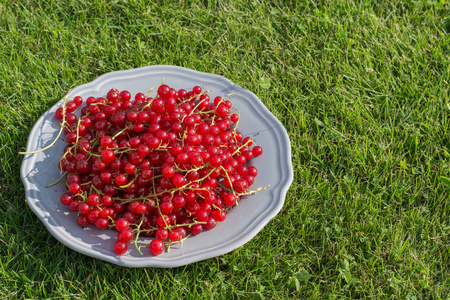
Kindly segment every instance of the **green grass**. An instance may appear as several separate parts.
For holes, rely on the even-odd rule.
[[[0,256],[0,298],[71,299],[226,299],[234,298],[251,299],[448,299],[450,292],[450,212],[449,191],[440,183],[439,176],[448,176],[450,172],[449,128],[450,34],[450,7],[447,1],[361,1],[340,0],[320,1],[61,1],[0,1]],[[171,64],[222,75],[255,93],[286,127],[291,140],[295,178],[282,211],[249,243],[226,255],[174,269],[129,269],[109,264],[72,251],[54,239],[28,207],[19,174],[21,158],[17,153],[24,150],[28,134],[36,120],[71,88],[93,80],[103,73],[155,64]]]

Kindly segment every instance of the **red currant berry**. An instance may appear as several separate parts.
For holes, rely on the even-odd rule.
[[[175,174],[175,169],[170,165],[164,165],[162,168],[162,175],[166,178],[172,178]]]
[[[109,225],[109,221],[107,219],[103,218],[98,218],[96,222],[95,221],[95,226],[98,228],[104,230],[102,229],[107,229]]]
[[[189,228],[192,235],[196,235],[200,234],[203,230],[203,228],[202,224],[195,224],[189,227]]]
[[[77,194],[81,191],[81,187],[79,183],[74,183],[76,182],[69,184],[69,190],[72,194],[76,195]]]
[[[78,215],[77,220],[77,224],[81,227],[87,227],[90,223],[90,222],[87,217],[86,215]]]
[[[156,238],[161,240],[163,241],[168,239],[169,233],[167,229],[163,228],[160,228],[156,231],[155,236]]]
[[[216,221],[213,217],[210,217],[207,221],[205,225],[205,228],[209,230],[213,229],[216,225],[217,222]]]
[[[169,232],[169,233],[168,237],[170,241],[175,242],[180,240],[180,234],[176,231],[172,230],[174,231]]]
[[[202,90],[200,86],[194,86],[192,90],[192,92],[195,94],[193,95],[198,95],[200,94]]]
[[[156,256],[162,254],[164,250],[164,244],[162,240],[158,239],[155,239],[150,242],[149,249],[151,253],[152,254]]]
[[[90,194],[87,199],[87,204],[91,206],[96,206],[100,204],[100,196],[96,194]]]
[[[124,230],[119,232],[118,236],[117,237],[118,241],[120,241],[124,243],[126,243],[130,242],[133,238],[133,233],[130,229],[126,229]]]
[[[119,99],[121,102],[128,101],[131,99],[131,95],[128,91],[124,90],[119,93]]]
[[[109,149],[104,149],[101,154],[101,158],[103,162],[108,163],[113,161],[115,157],[114,151],[113,151]]]
[[[114,244],[113,248],[116,254],[118,255],[122,255],[126,253],[127,251],[127,247],[128,247],[126,243],[119,241],[118,241]]]
[[[212,210],[211,215],[215,220],[219,222],[223,222],[226,218],[226,214],[224,210],[220,209],[214,209],[216,210]]]
[[[129,221],[128,220],[124,218],[121,218],[117,220],[115,224],[116,228],[119,232],[121,232],[127,229],[128,229],[129,225]]]
[[[60,201],[62,204],[67,206],[68,205],[72,202],[73,198],[71,194],[67,193],[65,193],[61,195],[60,200]]]

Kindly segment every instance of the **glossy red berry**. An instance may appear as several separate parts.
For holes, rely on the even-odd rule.
[[[131,93],[125,90],[119,93],[119,99],[121,102],[128,101],[131,99]]]
[[[202,90],[200,86],[194,86],[192,90],[192,92],[195,94],[193,95],[198,95],[200,94]]]
[[[163,241],[168,239],[169,235],[169,233],[167,229],[163,228],[160,228],[156,231],[155,236],[156,238],[161,240]]]
[[[195,224],[189,227],[189,228],[192,235],[196,235],[200,234],[203,230],[203,228],[202,224]]]
[[[100,204],[100,196],[96,194],[90,194],[87,199],[87,204],[91,206],[96,206]]]
[[[113,151],[109,149],[106,149],[102,151],[101,155],[101,159],[106,163],[112,162],[114,160],[115,156]]]
[[[122,255],[126,253],[128,247],[126,243],[119,241],[118,241],[114,244],[113,248],[116,254],[118,255]]]
[[[62,194],[60,198],[60,202],[64,205],[69,205],[72,201],[73,200],[72,195],[68,193],[63,193],[65,194]]]
[[[124,218],[121,218],[117,220],[115,224],[116,228],[119,232],[121,232],[129,228],[129,222],[128,220]]]
[[[77,224],[81,227],[87,227],[90,223],[90,222],[87,217],[86,215],[78,215],[77,218]]]
[[[168,237],[171,242],[175,242],[180,240],[180,235],[178,231],[173,231],[169,232],[169,233]]]
[[[96,227],[100,229],[107,229],[109,225],[109,221],[105,218],[98,218],[95,223]]]
[[[127,229],[120,231],[117,237],[118,241],[120,241],[124,243],[128,243],[132,240],[134,235],[130,229]]]
[[[151,241],[149,247],[150,253],[156,256],[161,254],[164,250],[164,244],[162,240],[158,239],[155,239]]]
[[[75,183],[71,183],[69,187],[69,190],[71,193],[76,195],[77,194],[81,191],[81,185],[79,183],[73,182]]]

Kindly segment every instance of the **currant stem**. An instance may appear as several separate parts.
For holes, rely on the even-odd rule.
[[[136,178],[132,180],[128,183],[122,186],[120,186],[118,187],[123,189],[129,186],[134,183]]]
[[[254,141],[251,139],[249,139],[249,140],[235,151],[232,155],[233,156],[237,153],[243,148],[247,146],[247,144],[251,143],[252,142]]]
[[[54,146],[54,145],[61,135],[61,134],[63,131],[64,126],[66,122],[65,119],[65,106],[67,99],[70,96],[67,94],[64,99],[63,106],[63,113],[62,111],[63,117],[62,124],[61,124],[59,132],[57,136],[53,142],[49,145],[46,147],[35,151],[29,152],[19,152],[19,154],[23,155],[39,153],[40,152],[42,152]]]
[[[133,128],[131,127],[125,127],[124,129],[115,134],[112,138],[113,139],[114,139],[119,135],[126,131],[127,130]]]
[[[68,172],[64,172],[62,176],[55,182],[45,186],[47,188],[55,185],[60,181],[62,180],[67,173]]]
[[[145,97],[149,97],[147,96],[152,92],[154,88],[152,88],[154,87],[150,88],[148,92],[145,94]]]
[[[241,193],[237,195],[241,196],[254,194],[261,190],[266,189],[271,185],[269,183],[268,185],[258,188],[254,190],[251,190],[245,193]]]
[[[219,167],[225,172],[225,173],[228,180],[230,184],[231,190],[234,196],[236,196],[236,192],[235,192],[233,187],[231,183],[231,180],[226,169],[222,166]]]
[[[143,255],[141,251],[140,250],[140,246],[137,245],[137,242],[141,231],[140,230],[141,225],[143,224],[144,219],[143,215],[141,219],[141,220],[136,229],[137,233],[136,234],[136,238],[135,236],[134,243],[135,247],[140,254]]]

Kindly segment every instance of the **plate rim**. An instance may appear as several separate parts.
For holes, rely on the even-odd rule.
[[[156,71],[160,69],[165,69],[174,72],[185,72],[200,75],[207,78],[214,78],[240,90],[240,94],[246,94],[256,102],[248,101],[254,108],[259,110],[259,113],[264,112],[264,116],[280,126],[275,127],[279,141],[278,147],[286,156],[281,159],[285,168],[281,168],[283,177],[282,185],[276,188],[272,193],[277,192],[274,196],[278,196],[279,201],[272,201],[270,208],[275,204],[274,208],[266,211],[262,215],[256,226],[244,234],[244,236],[236,241],[227,242],[226,246],[216,247],[217,249],[208,252],[200,257],[196,255],[191,255],[182,260],[173,262],[166,260],[151,259],[147,256],[143,255],[141,260],[128,261],[122,256],[106,256],[102,254],[88,253],[64,239],[55,228],[45,221],[45,217],[52,217],[41,214],[44,213],[37,207],[35,202],[29,201],[30,197],[30,184],[25,173],[26,167],[33,164],[32,155],[24,155],[20,171],[21,178],[25,188],[26,202],[35,215],[37,215],[41,221],[53,236],[62,243],[73,250],[83,254],[115,264],[128,267],[153,267],[166,268],[177,267],[204,260],[228,253],[244,245],[256,236],[281,210],[284,205],[287,192],[293,181],[294,176],[292,164],[292,152],[290,140],[286,130],[283,125],[267,108],[261,100],[251,91],[239,86],[224,76],[171,65],[151,65],[132,69],[113,71],[101,75],[90,82],[78,86],[70,90],[67,94],[70,96],[75,94],[80,90],[97,87],[97,91],[102,83],[106,82],[115,78],[120,78],[120,75],[129,75]],[[28,152],[32,146],[32,136],[39,132],[39,125],[45,122],[47,116],[53,112],[65,100],[62,98],[45,112],[36,122],[31,130],[27,140],[26,151]]]

